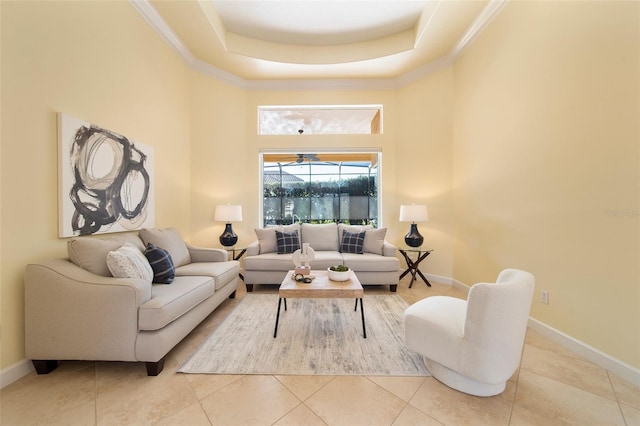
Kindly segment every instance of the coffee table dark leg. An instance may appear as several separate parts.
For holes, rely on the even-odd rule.
[[[363,303],[363,298],[358,299],[360,300],[361,313],[363,329],[363,336],[366,340],[366,332],[365,321]],[[356,306],[357,304],[357,299],[356,301]]]
[[[278,323],[279,321],[279,317],[281,306],[282,298],[279,298],[277,313],[275,326],[274,331],[274,338],[276,338],[277,334]],[[286,298],[285,300],[285,311],[286,309]]]

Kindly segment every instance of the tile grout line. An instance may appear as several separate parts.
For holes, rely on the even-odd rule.
[[[629,425],[622,409],[622,404],[618,397],[618,393],[616,391],[615,387],[611,378],[612,373],[607,370],[605,370],[607,375],[608,380],[611,387],[621,416],[623,420],[625,425]]]
[[[520,378],[520,374],[522,370],[522,354],[519,367],[517,371],[517,376],[515,382],[515,386],[513,399],[511,402],[509,417],[507,424],[511,425],[515,403],[518,392],[519,382]],[[524,344],[523,346],[523,354],[524,352]]]

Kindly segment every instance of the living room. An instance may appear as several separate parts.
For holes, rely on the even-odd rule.
[[[431,276],[468,285],[481,281],[491,282],[502,268],[519,267],[536,275],[536,290],[530,318],[586,352],[596,353],[638,385],[640,362],[640,270],[639,129],[640,103],[639,3],[633,2],[509,2],[460,56],[428,67],[420,78],[377,82],[360,81],[348,87],[280,82],[262,84],[207,74],[184,63],[129,2],[1,2],[2,28],[2,148],[1,305],[3,385],[26,374],[28,363],[24,358],[24,268],[29,262],[66,255],[66,240],[58,238],[58,150],[56,113],[63,112],[117,132],[155,148],[156,227],[176,227],[194,245],[215,246],[223,225],[212,220],[216,204],[242,204],[244,220],[233,225],[243,245],[251,242],[259,225],[259,153],[264,150],[312,148],[333,149],[377,147],[382,151],[381,185],[382,225],[388,228],[387,241],[400,243],[408,225],[398,221],[399,205],[420,201],[429,205],[429,222],[420,226],[429,246],[436,250],[423,268]],[[276,137],[258,137],[256,113],[259,105],[302,105],[383,104],[385,133],[373,136],[315,135]],[[540,290],[548,290],[549,304],[539,303]]]

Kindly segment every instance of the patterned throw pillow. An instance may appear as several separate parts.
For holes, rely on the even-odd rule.
[[[130,278],[143,279],[151,284],[153,277],[153,271],[147,259],[137,247],[127,241],[123,246],[114,251],[110,251],[107,255],[106,260],[107,265],[112,275],[117,278]]]
[[[144,252],[150,264],[154,274],[153,283],[169,284],[175,279],[175,269],[174,264],[170,255],[167,251],[150,243],[148,243]]]
[[[344,231],[340,248],[340,252],[345,253],[350,253],[363,254],[363,247],[366,231],[355,233]]]
[[[281,232],[276,230],[277,254],[285,254],[292,253],[300,248],[300,244],[298,235],[298,231],[286,232]]]

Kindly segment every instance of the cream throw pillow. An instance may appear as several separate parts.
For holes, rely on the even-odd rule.
[[[363,245],[363,249],[365,253],[372,253],[376,254],[383,255],[383,250],[384,244],[387,228],[380,228],[378,229],[367,229],[366,232]]]
[[[340,245],[338,238],[338,227],[336,223],[320,224],[314,224],[304,223],[302,225],[301,238],[301,244],[307,243],[316,251],[339,251]]]
[[[147,259],[141,251],[132,244],[127,242],[121,247],[114,251],[108,252],[106,261],[109,270],[114,277],[119,278],[130,278],[143,279],[151,284],[154,276],[153,271]]]

